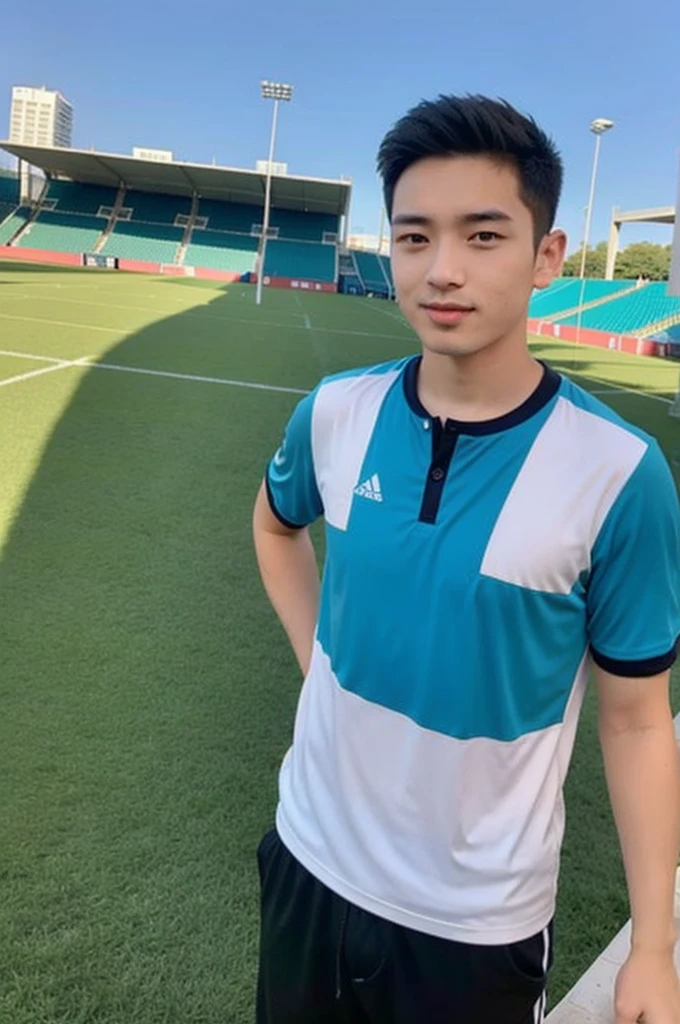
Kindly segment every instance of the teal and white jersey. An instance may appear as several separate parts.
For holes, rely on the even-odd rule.
[[[327,549],[313,659],[299,701],[293,742],[281,769],[277,826],[284,844],[311,873],[345,899],[393,922],[447,939],[482,944],[517,942],[543,929],[554,915],[559,856],[564,826],[563,790],[591,660],[619,676],[651,676],[671,666],[680,629],[680,537],[677,493],[667,464],[655,441],[547,366],[538,389],[519,409],[493,421],[466,423],[434,419],[417,399],[418,357],[326,378],[296,408],[266,475],[271,508],[283,522],[299,528],[325,517]]]

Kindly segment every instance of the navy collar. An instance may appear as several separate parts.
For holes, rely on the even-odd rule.
[[[451,419],[446,421],[459,433],[479,436],[492,434],[516,427],[536,414],[554,397],[561,385],[561,376],[540,360],[543,370],[543,376],[534,392],[517,408],[499,417],[484,421],[460,421]],[[410,360],[404,371],[403,378],[404,393],[408,404],[413,412],[421,419],[433,419],[431,415],[420,402],[417,389],[418,377],[422,356],[417,356]]]

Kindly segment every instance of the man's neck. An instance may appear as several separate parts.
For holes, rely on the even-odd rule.
[[[418,398],[432,416],[470,422],[490,420],[508,414],[526,401],[539,385],[543,375],[543,367],[531,355],[525,346],[509,352],[500,346],[486,349],[468,356],[452,356],[433,353],[424,349],[418,377]]]

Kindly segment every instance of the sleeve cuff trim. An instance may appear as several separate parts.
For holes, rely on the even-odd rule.
[[[269,479],[268,470],[265,474],[265,484],[267,496],[270,508],[273,514],[279,521],[283,525],[289,529],[296,530],[304,529],[305,524],[296,524],[285,518],[279,511],[276,506],[273,495]]]
[[[671,650],[662,655],[650,658],[635,660],[622,660],[610,658],[591,648],[593,660],[598,666],[611,674],[629,678],[640,677],[650,677],[662,673],[671,667],[677,658],[677,640]]]

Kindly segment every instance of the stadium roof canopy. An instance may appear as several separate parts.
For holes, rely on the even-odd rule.
[[[128,156],[103,153],[95,151],[17,144],[5,141],[0,146],[14,156],[44,171],[46,175],[65,177],[81,183],[117,187],[123,183],[130,189],[176,195],[191,195],[195,192],[204,198],[237,203],[262,204],[264,200],[266,176],[262,171],[231,168],[174,161],[165,163]],[[342,215],[348,212],[351,181],[272,174],[272,205],[279,208],[301,211]]]

